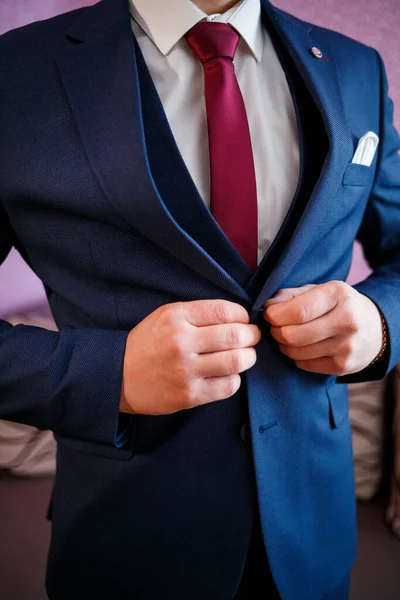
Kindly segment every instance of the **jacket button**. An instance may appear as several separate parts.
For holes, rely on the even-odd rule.
[[[249,440],[249,425],[246,421],[242,427],[240,431],[240,435],[241,439],[245,442],[248,442]]]

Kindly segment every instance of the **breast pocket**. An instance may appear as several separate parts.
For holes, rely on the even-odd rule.
[[[354,163],[349,163],[346,167],[343,175],[342,184],[345,186],[350,186],[358,188],[364,188],[372,185],[374,177],[375,169],[373,166],[367,166]]]

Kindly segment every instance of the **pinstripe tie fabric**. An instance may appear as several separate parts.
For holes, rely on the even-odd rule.
[[[208,22],[198,22],[186,35],[187,41],[203,65],[204,73],[204,85],[209,141],[211,177],[210,210],[223,231],[253,271],[257,268],[258,232],[256,179],[250,134],[244,102],[235,73],[233,60],[239,40],[239,34],[229,24]]]

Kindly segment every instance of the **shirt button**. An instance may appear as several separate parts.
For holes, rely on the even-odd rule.
[[[240,435],[241,439],[245,442],[248,442],[249,440],[249,425],[246,421],[242,427],[240,431]]]

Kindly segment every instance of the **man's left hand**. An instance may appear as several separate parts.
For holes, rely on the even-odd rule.
[[[319,285],[310,284],[297,288],[285,288],[278,291],[276,295],[264,304],[263,316],[271,325],[271,334],[279,343],[280,350],[294,361],[299,368],[311,372],[341,376],[357,372],[368,366],[381,350],[383,339],[382,324],[378,308],[369,298],[341,280],[335,280]]]

